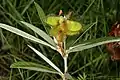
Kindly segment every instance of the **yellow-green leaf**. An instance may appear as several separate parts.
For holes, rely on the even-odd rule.
[[[72,36],[73,35],[79,34],[81,32],[79,31],[68,31],[67,34],[68,35]]]
[[[82,26],[79,22],[67,20],[67,26],[69,31],[78,31],[82,30]]]
[[[65,19],[61,16],[58,17],[54,16],[49,16],[47,19],[46,23],[52,26],[53,27],[54,27],[61,24],[64,20]]]
[[[52,36],[56,36],[58,34],[59,28],[60,27],[55,27],[51,29],[50,32],[51,37]]]
[[[48,16],[47,21],[46,23],[52,26],[54,26],[58,25],[60,18],[58,17],[49,17]]]

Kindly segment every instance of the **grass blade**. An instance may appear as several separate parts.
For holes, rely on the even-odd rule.
[[[106,55],[106,54],[103,56],[101,56],[101,55],[97,58],[92,61],[92,62],[93,63],[89,62],[75,71],[71,73],[72,75],[85,68],[86,67],[90,66],[91,64],[97,62],[95,61],[99,61],[99,60],[104,58]]]
[[[29,44],[28,46],[37,54],[44,60],[51,66],[56,70],[62,75],[63,75],[63,74],[59,68],[46,57],[41,53],[31,46]]]
[[[25,32],[11,26],[4,24],[0,23],[0,28],[2,28],[16,34],[23,37],[38,43],[48,46],[55,50],[57,49],[46,42],[39,39]]]
[[[81,43],[75,46],[69,48],[69,50],[67,50],[68,53],[73,52],[81,51],[87,49],[101,45],[112,42],[116,42],[120,41],[120,37],[104,37],[102,38],[94,39],[87,41]]]
[[[55,47],[56,45],[50,36],[48,36],[45,32],[34,26],[33,25],[26,22],[21,21],[21,23],[22,23],[31,29],[35,32],[45,40],[49,43]]]
[[[37,71],[46,72],[50,73],[59,74],[59,73],[55,71],[55,70],[50,68],[36,63],[30,62],[17,62],[13,63],[10,67],[11,68],[19,68],[32,70]]]
[[[34,1],[35,0],[33,0],[29,1],[29,2],[23,10],[21,14],[22,16],[30,6]]]
[[[7,0],[8,3],[10,8],[13,13],[12,15],[16,15],[17,17],[16,18],[20,20],[24,20],[23,19],[21,15],[16,9],[10,1],[11,0]]]

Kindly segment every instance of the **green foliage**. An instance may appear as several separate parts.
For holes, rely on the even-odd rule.
[[[18,35],[26,38],[38,43],[48,46],[54,49],[56,49],[56,48],[45,42],[31,35],[20,30],[5,24],[0,23],[0,27],[14,33]],[[43,32],[42,34],[44,34]]]
[[[120,38],[118,37],[104,37],[102,38],[92,39],[81,43],[75,46],[70,47],[68,51],[68,53],[73,52],[81,51],[87,49],[97,46],[104,44],[106,44],[112,42],[119,42],[120,40]]]
[[[56,50],[54,42],[49,38],[42,37],[46,31],[50,29],[45,25],[44,20],[44,16],[45,18],[43,11],[44,11],[46,15],[49,14],[58,13],[61,8],[66,15],[70,10],[73,11],[71,18],[72,21],[76,21],[81,23],[83,27],[83,33],[82,33],[78,35],[70,36],[66,39],[65,44],[66,42],[65,47],[66,47],[68,52],[74,52],[74,54],[69,54],[68,63],[69,69],[68,71],[71,76],[76,80],[86,79],[95,80],[109,80],[107,79],[114,80],[119,79],[118,68],[119,70],[119,64],[116,62],[111,62],[107,53],[105,46],[101,44],[110,42],[119,41],[119,38],[111,38],[105,36],[107,36],[111,26],[115,22],[120,19],[119,16],[120,16],[118,11],[120,10],[119,5],[120,1],[118,0],[110,0],[112,1],[106,0],[75,0],[77,1],[71,0],[40,0],[36,0],[36,3],[34,3],[34,0],[1,0],[0,3],[0,23],[2,23],[2,27],[8,30],[7,28],[12,32],[14,31],[9,28],[12,27],[13,26],[19,31],[25,32],[25,35],[21,37],[17,36],[17,35],[21,34],[17,32],[14,34],[2,29],[0,29],[0,62],[0,75],[2,80],[52,80],[56,80],[60,77],[54,74],[44,73],[21,69],[9,69],[9,66],[13,63],[17,61],[28,62],[26,61],[34,62],[39,65],[44,65],[44,68],[42,68],[43,71],[46,66],[48,70],[48,64],[32,52],[28,46],[25,45],[28,44],[32,46],[37,50],[45,55],[50,60],[63,72],[63,63],[61,57],[52,48]],[[39,32],[38,34],[39,30],[34,29],[26,25],[25,26],[19,21],[25,21],[33,27],[31,24],[35,24],[33,25],[38,27],[35,28],[40,28],[40,34]],[[31,40],[27,37],[25,37],[26,33],[32,36],[33,36]],[[6,25],[4,24],[8,24],[12,26],[9,27],[5,27]],[[37,42],[37,44],[35,44],[29,41],[29,40],[34,41],[32,42]],[[41,36],[41,31],[44,32]],[[53,70],[49,66],[50,70],[55,71]],[[39,3],[41,7],[38,6]],[[47,45],[48,46],[43,46],[43,45]],[[50,32],[54,32],[54,30],[52,31]],[[24,37],[25,39],[21,38]],[[52,33],[55,34],[57,33]]]
[[[49,18],[48,16],[46,23],[50,25],[51,25],[52,28],[57,27],[57,25],[61,24],[61,21],[64,21],[64,19],[61,15],[61,17],[56,17],[52,16],[54,17],[51,16]]]
[[[47,28],[45,26],[46,18],[45,14],[43,10],[39,5],[39,3],[38,5],[35,1],[34,3],[36,8],[40,19],[45,29]],[[47,30],[46,29],[46,31],[47,31]]]
[[[46,57],[41,53],[34,48],[30,46],[29,46],[31,49],[43,59],[50,65],[57,71],[58,71],[60,75],[64,75],[63,74],[59,68],[54,64]]]
[[[21,21],[21,23],[22,23],[31,29],[44,39],[50,44],[55,47],[56,47],[56,46],[53,40],[51,40],[53,39],[49,37],[51,36],[48,36],[45,32],[34,26],[26,22]]]
[[[15,63],[14,63],[9,67],[14,68],[19,68],[33,70],[38,71],[51,73],[58,74],[60,73],[56,72],[50,68],[42,65],[31,62],[17,62]]]
[[[73,21],[67,20],[67,24],[68,30],[67,35],[74,35],[80,33],[81,30],[82,32],[82,25],[80,23]]]

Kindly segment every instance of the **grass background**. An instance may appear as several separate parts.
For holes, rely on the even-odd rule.
[[[67,46],[73,45],[75,40],[78,39],[77,43],[76,44],[80,42],[92,39],[100,38],[101,37],[108,36],[108,32],[110,31],[112,24],[113,24],[120,19],[120,14],[119,12],[120,8],[119,3],[120,5],[120,0],[68,0],[0,0],[0,22],[3,23],[11,25],[24,31],[34,35],[37,36],[34,32],[27,28],[22,25],[19,21],[25,21],[35,25],[36,26],[45,31],[46,27],[43,26],[38,16],[34,3],[34,1],[38,3],[44,11],[46,15],[54,14],[57,15],[60,9],[62,9],[64,13],[65,14],[66,14],[70,11],[74,11],[71,17],[72,20],[78,21],[82,24],[84,28],[88,28],[87,32],[81,36],[81,34],[67,38]],[[60,79],[60,76],[52,74],[46,73],[37,72],[28,70],[18,69],[9,69],[10,65],[16,61],[31,61],[42,64],[48,66],[50,66],[48,64],[41,59],[33,52],[27,47],[27,43],[33,46],[38,50],[40,51],[51,60],[63,71],[63,61],[60,55],[56,52],[47,47],[37,44],[35,44],[26,39],[23,39],[23,38],[2,29],[0,29],[0,79],[3,80],[55,80]],[[120,73],[119,62],[114,62],[110,60],[110,56],[107,51],[105,45],[103,45],[94,48],[70,54],[68,60],[68,67],[69,67],[68,71],[75,79],[76,80],[119,80]]]

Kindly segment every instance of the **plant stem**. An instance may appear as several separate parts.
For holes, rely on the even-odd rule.
[[[67,61],[68,55],[67,53],[64,57],[63,55],[64,63],[64,75],[63,80],[67,80],[66,75],[68,69],[67,65]]]
[[[62,42],[57,41],[55,37],[54,40],[55,41],[57,42],[57,50],[61,55],[63,57],[64,63],[64,74],[62,75],[62,79],[65,80],[67,80],[66,76],[68,68],[67,63],[68,54],[67,54],[65,50],[66,50],[66,45],[64,44],[66,44],[64,39],[64,43]]]
[[[68,69],[67,64],[67,57],[69,56],[66,55],[63,57],[64,61],[64,74],[68,73],[67,72],[67,67]]]
[[[63,80],[67,80],[66,79],[64,74]]]

